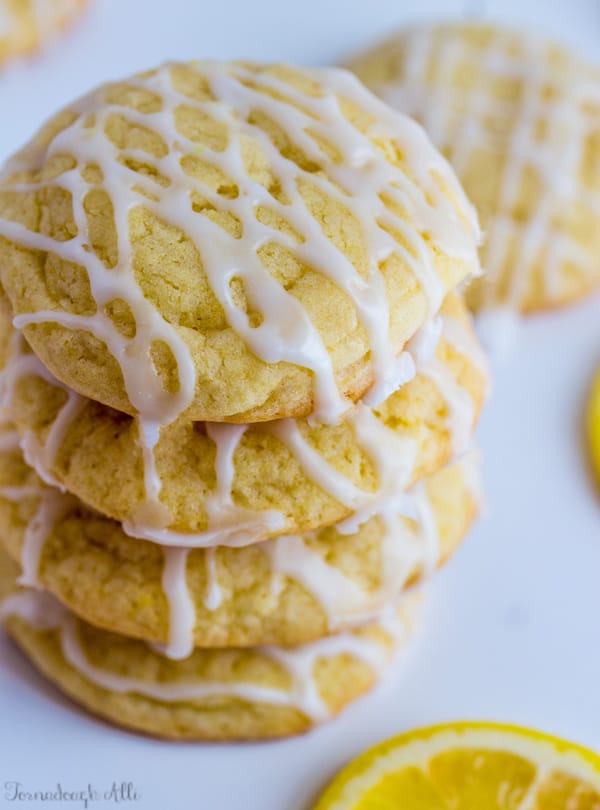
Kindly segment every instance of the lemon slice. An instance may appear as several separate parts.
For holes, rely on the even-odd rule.
[[[340,773],[320,799],[314,810],[600,810],[600,756],[576,745],[524,728],[486,723],[455,723],[418,730],[396,737],[369,750]]]
[[[600,371],[598,371],[592,385],[588,400],[586,416],[586,427],[592,465],[597,481],[600,482]]]

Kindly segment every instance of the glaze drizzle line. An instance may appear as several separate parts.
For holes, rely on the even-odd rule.
[[[244,546],[281,532],[285,524],[285,516],[277,510],[254,510],[234,503],[235,455],[248,429],[247,425],[204,423],[207,434],[215,447],[216,486],[206,499],[208,525],[205,530],[194,534],[169,528],[170,516],[165,505],[160,499],[163,484],[152,453],[144,452],[144,442],[141,437],[147,500],[131,518],[123,522],[123,528],[129,535],[167,546],[208,548],[217,545]],[[413,473],[416,450],[415,442],[388,427],[365,404],[359,404],[345,417],[353,430],[357,444],[373,465],[378,484],[374,492],[365,492],[324,459],[301,429],[299,420],[286,419],[251,426],[256,430],[272,435],[285,444],[310,480],[352,511],[353,515],[340,525],[340,531],[351,533],[372,516],[382,511],[388,503],[396,504],[401,512],[403,494]],[[411,342],[405,353],[422,375],[430,377],[446,402],[449,430],[456,456],[466,450],[474,419],[474,403],[466,390],[434,354],[440,334],[485,377],[485,363],[476,340],[468,328],[453,318],[443,317],[429,322]],[[69,424],[75,419],[85,400],[57,381],[34,355],[25,353],[23,337],[16,336],[13,355],[1,377],[5,404],[9,411],[12,406],[15,387],[21,379],[30,375],[37,376],[65,391],[67,399],[43,444],[31,429],[23,431],[22,446],[27,461],[48,484],[63,487],[50,471]],[[161,438],[158,431],[144,441],[152,445]]]
[[[48,594],[34,591],[22,591],[7,598],[0,606],[0,620],[5,621],[11,617],[18,617],[37,630],[54,630],[59,633],[61,649],[66,662],[87,681],[111,692],[141,695],[163,703],[200,701],[215,696],[237,698],[249,702],[294,707],[316,723],[326,719],[332,714],[316,683],[314,670],[317,660],[347,656],[366,663],[376,676],[380,674],[393,656],[394,649],[408,634],[409,620],[396,616],[392,635],[387,642],[357,634],[348,633],[321,639],[313,643],[290,649],[268,646],[255,648],[253,653],[276,662],[288,672],[292,683],[288,689],[280,689],[242,682],[226,683],[203,681],[153,682],[117,674],[93,665],[87,657],[79,638],[78,623],[74,615]],[[389,621],[387,616],[381,628],[389,636]],[[389,649],[390,639],[394,642]]]
[[[383,46],[382,57],[390,60],[390,80],[369,82],[371,89],[396,109],[420,120],[435,144],[447,154],[459,177],[467,179],[472,173],[471,160],[478,150],[488,152],[490,159],[503,161],[497,201],[484,224],[487,235],[482,251],[486,274],[482,291],[482,310],[497,317],[485,319],[491,345],[504,343],[510,313],[519,313],[533,273],[541,272],[543,293],[550,300],[559,300],[569,279],[564,267],[573,264],[584,276],[596,273],[596,256],[584,250],[568,227],[562,223],[569,206],[582,205],[600,215],[600,193],[584,186],[581,177],[587,140],[600,130],[600,75],[573,56],[563,55],[572,62],[559,73],[553,65],[553,44],[532,34],[526,37],[480,25],[489,35],[485,47],[464,37],[462,26],[417,27]],[[529,184],[541,186],[538,203],[526,219],[517,214],[520,195],[530,173],[533,178]],[[466,88],[455,81],[469,69],[478,72],[473,85]],[[519,98],[515,103],[497,89],[517,82]],[[518,249],[509,257],[508,248],[516,238]]]
[[[58,186],[72,195],[77,234],[63,243],[1,218],[0,235],[34,250],[45,251],[86,268],[97,309],[94,315],[78,315],[60,310],[20,314],[14,321],[18,329],[34,323],[59,323],[70,329],[89,331],[105,344],[120,366],[129,400],[143,420],[167,426],[192,404],[196,373],[190,352],[178,329],[164,319],[144,295],[133,274],[128,214],[140,206],[186,233],[200,253],[211,289],[221,304],[229,323],[256,355],[269,363],[288,362],[312,370],[315,381],[315,418],[334,423],[348,407],[337,388],[330,357],[302,305],[269,274],[256,253],[267,240],[281,245],[347,292],[369,337],[374,380],[371,396],[380,402],[399,378],[389,339],[389,312],[381,263],[392,254],[398,254],[421,284],[433,315],[440,306],[444,289],[431,264],[431,245],[477,269],[476,242],[478,230],[475,214],[443,158],[433,150],[419,126],[389,110],[348,73],[338,70],[302,71],[302,75],[323,83],[323,96],[306,95],[280,79],[244,65],[204,62],[193,67],[208,83],[214,99],[201,102],[180,94],[172,84],[172,64],[133,78],[128,85],[159,96],[161,111],[144,113],[108,102],[103,87],[71,106],[79,117],[51,141],[44,158],[67,154],[75,157],[78,166],[45,183],[10,183],[10,175],[27,165],[16,157],[3,169],[4,189],[19,192]],[[354,214],[364,229],[370,258],[367,278],[360,275],[350,261],[322,232],[300,192],[301,181],[314,185]],[[239,193],[231,200],[215,193],[209,185],[184,172],[183,156],[196,154],[199,148],[175,127],[176,111],[184,106],[227,126],[228,141],[224,150],[202,148],[202,160],[235,182]],[[98,185],[84,180],[80,169],[88,164],[97,166],[113,206],[119,256],[115,267],[108,268],[88,247],[91,241],[83,200]],[[105,134],[113,114],[159,135],[167,152],[160,158],[138,149],[118,149]],[[242,160],[242,138],[247,135],[260,145],[285,196],[285,204],[248,176]],[[267,116],[286,132],[293,132],[299,146],[321,171],[309,171],[288,160],[260,127],[249,122],[257,111]],[[155,340],[167,344],[177,364],[179,385],[175,393],[166,392],[151,359],[150,349]],[[194,192],[243,224],[238,239],[192,208]],[[134,338],[122,335],[105,310],[116,297],[127,303],[136,325]],[[300,241],[258,221],[255,210],[261,205],[270,207],[302,237]],[[235,277],[242,280],[251,306],[262,315],[258,326],[233,301],[230,284]],[[353,104],[378,121],[365,135],[343,114],[342,103]],[[375,144],[377,137],[390,137],[402,153],[408,172],[392,165]],[[163,186],[125,164],[140,161],[168,182]],[[335,131],[339,163],[323,148]],[[422,232],[404,221],[407,210]],[[440,176],[453,195],[452,203],[438,180]],[[383,201],[385,197],[402,210],[402,216]]]

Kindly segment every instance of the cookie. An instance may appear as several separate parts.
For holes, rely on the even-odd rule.
[[[21,583],[49,591],[83,619],[113,632],[165,645],[167,655],[176,658],[187,657],[193,647],[244,646],[262,644],[300,644],[369,621],[413,583],[429,575],[456,549],[480,508],[478,462],[473,453],[415,486],[396,507],[372,518],[347,535],[332,526],[306,535],[288,535],[243,548],[218,547],[210,549],[169,548],[127,537],[120,524],[89,509],[72,496],[44,485],[24,462],[13,430],[0,433],[0,542],[22,568]]]
[[[0,64],[12,58],[33,53],[42,47],[66,26],[71,24],[78,16],[86,4],[86,0],[0,0]]]
[[[348,704],[370,689],[387,667],[396,650],[406,641],[413,620],[411,604],[367,627],[294,648],[268,646],[251,649],[197,650],[187,659],[175,662],[145,643],[109,633],[82,622],[46,593],[26,589],[14,590],[15,569],[3,560],[0,570],[0,591],[5,597],[0,608],[0,616],[8,632],[40,671],[75,701],[96,715],[123,727],[162,737],[184,740],[225,740],[279,737],[302,732],[340,712]]]
[[[68,490],[93,508],[123,523],[125,531],[135,537],[178,546],[244,545],[288,532],[301,533],[347,519],[356,526],[403,492],[413,482],[439,468],[468,445],[487,387],[485,363],[461,301],[451,297],[444,303],[441,338],[435,356],[420,368],[418,375],[374,410],[361,403],[341,424],[333,426],[288,419],[270,423],[235,425],[193,422],[181,419],[152,437],[144,434],[138,420],[79,396],[57,383],[32,353],[17,354],[4,373],[7,407],[21,434],[26,459],[45,481]],[[422,347],[410,347],[417,359]]]
[[[448,156],[479,214],[485,234],[481,257],[486,274],[468,289],[468,300],[477,311],[500,307],[519,312],[530,312],[566,304],[594,289],[600,281],[600,95],[600,71],[583,61],[577,54],[537,36],[505,30],[486,24],[452,24],[409,28],[354,60],[350,67],[383,100],[422,123],[436,145]]]
[[[61,111],[4,167],[0,179],[0,275],[25,336],[46,367],[65,384],[89,398],[141,418],[151,427],[168,425],[184,414],[188,420],[247,422],[307,416],[329,423],[337,422],[352,401],[366,395],[370,405],[382,403],[406,372],[397,358],[409,338],[438,309],[447,291],[478,270],[476,217],[450,167],[413,121],[389,110],[346,71],[237,63],[194,62],[167,65],[100,88]]]

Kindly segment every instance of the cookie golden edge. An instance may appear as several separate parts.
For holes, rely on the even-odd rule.
[[[151,521],[138,518],[147,503],[143,457],[137,421],[86,399],[75,401],[75,415],[63,423],[56,453],[34,452],[37,445],[43,448],[67,401],[64,389],[43,379],[46,370],[21,376],[18,370],[7,390],[8,411],[30,451],[27,458],[42,477],[56,482],[96,510],[128,525],[129,534],[148,539],[158,538]],[[268,425],[250,425],[239,438],[233,457],[235,473],[231,483],[232,504],[238,509],[251,509],[264,523],[269,512],[279,517],[279,526],[262,525],[257,540],[288,533],[304,533],[349,517],[352,510],[307,471],[297,453]],[[161,484],[157,507],[167,507],[171,521],[166,530],[178,534],[177,545],[192,545],[211,529],[206,509],[207,499],[215,494],[214,440],[205,434],[210,425],[181,421],[163,430],[153,454]],[[427,376],[426,367],[372,412],[380,416],[378,423],[393,436],[416,442],[417,456],[407,486],[447,464],[453,453],[451,406],[438,382]],[[381,472],[356,437],[351,415],[338,426],[311,426],[304,422],[296,423],[307,449],[316,451],[328,464],[370,499],[385,482],[377,479]],[[435,361],[443,366],[449,380],[465,393],[461,395],[472,403],[471,428],[475,426],[488,392],[489,375],[471,353],[481,351],[463,302],[453,293],[443,302],[442,315],[459,324],[468,348],[454,346],[443,331]],[[0,326],[9,329],[11,325],[0,316]]]
[[[243,548],[198,549],[188,552],[181,577],[195,614],[189,644],[200,647],[254,646],[258,644],[298,645],[360,624],[384,608],[386,600],[399,598],[402,593],[432,575],[431,567],[442,567],[457,550],[482,509],[478,452],[472,454],[421,482],[427,515],[401,521],[388,528],[382,518],[373,518],[351,535],[339,535],[333,527],[297,540],[302,557],[298,563],[298,549],[288,547],[293,538]],[[73,502],[47,533],[39,553],[34,580],[85,621],[112,632],[168,646],[172,639],[171,603],[163,582],[170,550],[125,536],[117,523],[80,508]],[[35,497],[17,504],[4,498],[0,486],[0,517],[4,526],[0,543],[15,562],[22,563],[28,530],[39,512]],[[331,604],[338,577],[362,593],[359,602]],[[390,584],[394,562],[386,562],[386,543],[392,541],[412,564],[410,571],[398,563],[394,583]],[[286,566],[285,554],[297,555],[291,567]],[[316,564],[319,572],[316,583],[310,578]],[[395,538],[385,535],[397,530]],[[11,489],[9,480],[2,483]]]
[[[321,646],[308,652],[307,646],[298,650],[301,657],[309,654],[312,666],[307,677],[300,666],[294,674],[294,648],[286,650],[266,647],[253,650],[197,650],[185,661],[169,661],[146,644],[93,628],[68,613],[60,613],[53,629],[52,606],[44,602],[41,628],[31,616],[19,616],[10,601],[16,597],[48,598],[46,594],[14,590],[15,569],[9,563],[0,570],[0,588],[2,619],[7,632],[39,671],[74,702],[99,717],[123,728],[171,740],[225,741],[269,739],[299,734],[333,717],[372,688],[411,633],[415,618],[415,599],[408,600],[396,612],[393,631],[389,619],[353,632],[347,650],[335,640],[333,649]],[[116,690],[107,686],[107,676],[112,687],[114,678],[127,685]],[[179,698],[177,690],[182,687],[187,691],[184,699]],[[365,645],[370,652],[362,658],[360,650]],[[162,700],[163,693],[177,692]],[[195,689],[201,690],[198,697],[192,696]]]

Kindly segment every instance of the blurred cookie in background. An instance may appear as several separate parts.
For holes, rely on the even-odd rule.
[[[393,107],[417,119],[453,165],[479,214],[485,234],[481,261],[487,272],[468,289],[468,301],[475,311],[526,313],[564,305],[588,293],[600,283],[600,93],[600,72],[571,51],[538,37],[481,24],[449,24],[408,28],[351,61],[350,67],[368,86]]]
[[[35,53],[42,48],[60,32],[71,24],[80,14],[87,4],[87,0],[0,0],[0,67],[12,58]]]

